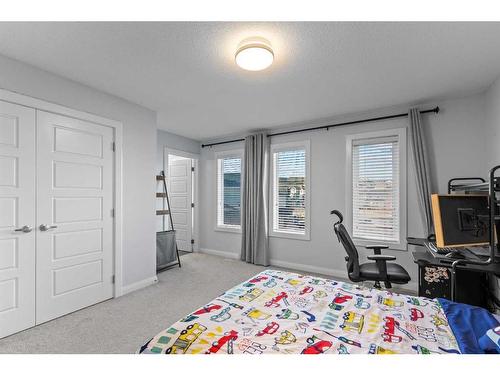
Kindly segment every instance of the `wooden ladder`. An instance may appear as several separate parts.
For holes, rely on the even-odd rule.
[[[164,171],[161,171],[159,175],[156,176],[156,181],[162,181],[163,191],[156,193],[156,197],[163,199],[163,209],[155,211],[157,216],[162,216],[163,223],[162,224],[163,231],[168,231],[166,228],[166,218],[170,223],[170,227],[169,231],[173,231],[175,233],[174,225],[171,210],[169,198],[167,188],[166,181],[166,177]],[[176,253],[177,259],[177,263],[173,263],[161,268],[163,270],[171,267],[177,265],[181,267],[179,252],[176,239],[174,237],[175,243]]]

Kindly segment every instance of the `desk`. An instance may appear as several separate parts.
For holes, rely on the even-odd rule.
[[[451,299],[451,291],[450,274],[453,258],[439,257],[435,257],[424,244],[425,239],[409,237],[407,240],[409,245],[413,245],[416,247],[412,254],[414,262],[418,265],[419,269],[418,274],[419,296],[423,296],[431,298],[436,298],[440,297],[444,298]],[[459,265],[457,268],[457,293],[456,298],[457,302],[467,303],[473,305],[486,307],[488,295],[486,285],[487,274],[492,273],[500,276],[500,262],[485,265]]]

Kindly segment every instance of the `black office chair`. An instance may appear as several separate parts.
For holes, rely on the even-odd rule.
[[[360,264],[357,249],[343,224],[343,216],[338,210],[334,210],[330,213],[335,215],[340,219],[334,225],[335,232],[339,241],[344,247],[348,255],[345,259],[347,263],[348,278],[354,282],[371,281],[375,282],[375,288],[381,289],[380,282],[384,282],[385,288],[391,288],[393,284],[407,284],[411,279],[408,273],[401,265],[387,262],[396,260],[396,257],[387,255],[381,255],[381,249],[388,249],[388,246],[380,245],[366,246],[366,248],[374,251],[374,255],[367,256],[368,259],[376,262],[371,262]]]

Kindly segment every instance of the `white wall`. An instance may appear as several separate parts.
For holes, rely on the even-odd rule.
[[[157,130],[157,142],[156,165],[156,171],[159,172],[163,169],[163,165],[164,151],[165,147],[194,154],[200,154],[200,142],[181,136],[168,132],[161,130]],[[158,125],[161,125],[160,120],[162,119],[158,118]]]
[[[272,142],[286,142],[307,139],[311,140],[311,241],[304,241],[271,237],[270,242],[270,254],[272,264],[299,269],[346,276],[344,253],[333,232],[333,221],[329,214],[330,210],[335,208],[346,212],[345,186],[346,166],[346,136],[350,134],[407,126],[407,119],[398,119],[380,122],[341,127],[327,131],[317,131],[276,137],[272,137]],[[431,114],[423,115],[425,125],[429,140],[434,185],[438,187],[438,192],[445,192],[448,179],[455,176],[486,175],[484,144],[485,140],[484,121],[484,95],[480,94],[470,97],[432,103],[421,106],[426,108],[438,104],[441,108],[439,115]],[[228,252],[230,256],[238,256],[240,249],[240,234],[215,231],[215,168],[214,151],[242,147],[242,143],[202,149],[201,179],[204,183],[201,192],[201,220],[204,224],[201,231],[200,247],[204,249]],[[408,236],[423,236],[423,228],[416,193],[413,160],[409,154],[408,161]],[[411,251],[389,251],[408,269],[415,283],[417,267],[412,262]],[[409,107],[402,107],[334,119],[322,124],[398,112],[406,112]]]
[[[0,87],[9,90],[108,118],[123,122],[123,282],[124,286],[152,277],[156,274],[155,215],[155,184],[154,173],[156,153],[156,113],[150,110],[119,98],[96,90],[89,87],[0,55]]]
[[[485,105],[486,109],[487,139],[486,145],[488,153],[488,160],[492,162],[487,166],[489,167],[500,164],[500,78],[495,81],[484,96],[486,96]]]

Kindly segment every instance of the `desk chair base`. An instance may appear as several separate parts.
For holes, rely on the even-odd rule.
[[[381,281],[375,281],[374,286],[374,288],[379,290],[382,289],[380,282]],[[390,289],[392,288],[392,284],[388,281],[384,281],[384,285],[386,289]]]

